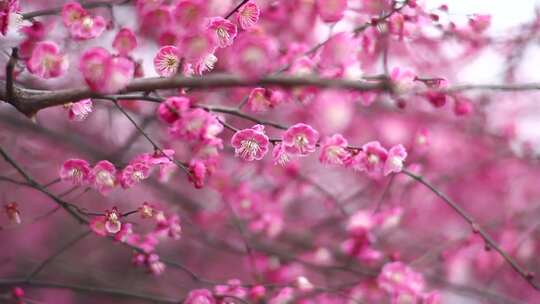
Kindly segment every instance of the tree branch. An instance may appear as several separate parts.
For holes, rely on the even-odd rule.
[[[484,241],[489,248],[493,248],[508,264],[536,290],[540,291],[540,286],[534,279],[534,275],[519,264],[500,247],[497,243],[476,221],[470,214],[430,183],[426,181],[423,177],[415,174],[407,170],[402,170],[403,173],[425,186],[440,198],[457,213],[466,221],[469,223],[474,233],[478,234]]]

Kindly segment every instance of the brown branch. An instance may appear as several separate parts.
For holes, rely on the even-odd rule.
[[[54,7],[49,9],[39,10],[22,14],[23,19],[27,20],[42,16],[56,15],[60,13],[63,7]],[[119,5],[126,4],[132,0],[124,0],[122,1],[100,1],[84,3],[80,3],[82,7],[88,9],[103,7],[110,7],[115,5]]]
[[[26,281],[30,281],[42,270],[51,262],[57,257],[70,248],[76,244],[90,234],[92,232],[89,230],[83,233],[78,235],[59,249],[56,251],[42,262],[26,277]]]
[[[144,137],[150,142],[154,149],[154,150],[159,152],[164,156],[166,157],[177,166],[181,169],[189,175],[187,176],[191,176],[191,173],[187,166],[183,164],[179,161],[170,157],[164,153],[162,149],[154,142],[150,137],[137,123],[118,103],[116,99],[112,99],[112,100],[114,104],[119,110],[134,126],[137,130]]]
[[[430,183],[426,181],[423,177],[415,174],[407,170],[402,170],[403,173],[425,186],[440,198],[466,221],[469,223],[474,233],[478,234],[484,241],[489,248],[493,248],[508,264],[536,290],[540,291],[540,286],[534,279],[534,274],[528,271],[503,250],[491,236],[487,233],[485,229],[480,226],[472,216],[459,205],[454,202]]]
[[[50,198],[65,210],[81,224],[88,224],[87,220],[79,214],[70,208],[71,205],[60,198],[56,196],[34,180],[10,155],[0,146],[0,154],[4,159],[7,162],[20,173],[31,187],[41,192]]]
[[[387,81],[375,82],[368,82],[355,80],[312,77],[272,76],[265,77],[258,79],[250,79],[242,77],[238,75],[222,74],[216,74],[203,77],[181,77],[163,78],[159,77],[141,78],[133,80],[121,93],[123,94],[131,92],[148,92],[163,89],[171,89],[186,88],[199,89],[241,87],[270,86],[278,86],[288,88],[302,86],[313,86],[323,88],[348,89],[358,91],[386,91],[390,90],[390,85]],[[57,90],[55,91],[26,89],[14,86],[14,99],[12,104],[21,112],[28,116],[34,114],[42,109],[88,98],[102,98],[103,96],[85,87],[81,88]],[[0,86],[0,99],[5,100],[7,95],[4,86]]]
[[[28,281],[24,279],[8,279],[4,280],[0,280],[0,286],[26,286],[32,288],[64,289],[73,290],[71,291],[93,294],[102,294],[117,297],[137,299],[147,301],[151,303],[170,303],[175,304],[179,303],[179,300],[156,297],[154,296],[136,293],[130,291],[126,291],[109,288],[87,286],[64,283],[57,283],[35,280]]]

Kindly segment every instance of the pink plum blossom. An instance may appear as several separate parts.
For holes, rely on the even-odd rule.
[[[177,96],[179,97],[170,97],[160,104],[157,111],[157,115],[161,120],[170,124],[174,123],[174,122],[180,118],[180,116],[190,108],[190,101],[187,97]]]
[[[173,14],[175,21],[185,30],[189,31],[196,30],[202,26],[204,18],[207,17],[208,11],[208,6],[207,1],[203,0],[180,0],[176,5],[174,9]]]
[[[70,103],[65,106],[68,110],[68,118],[73,121],[82,121],[86,119],[89,114],[93,111],[93,104],[91,99],[85,99],[74,103]]]
[[[347,151],[348,143],[346,139],[340,134],[336,134],[324,140],[321,145],[321,153],[319,158],[320,162],[324,164],[343,165],[346,160],[350,157],[350,152]]]
[[[268,151],[269,147],[269,140],[268,136],[264,132],[264,126],[260,125],[256,125],[251,128],[242,130],[235,133],[231,139],[231,144],[235,149],[235,153],[237,157],[241,157],[242,159],[247,161],[260,160],[265,156]]]
[[[63,75],[66,71],[69,65],[67,57],[63,54],[61,52],[57,44],[50,41],[45,41],[43,42],[39,42],[33,49],[31,57],[27,62],[28,69],[32,74],[45,79],[58,77]]]
[[[83,18],[88,15],[88,13],[79,3],[75,2],[68,2],[63,6],[62,11],[62,20],[64,25],[69,28],[70,27],[76,23],[78,23],[82,22]]]
[[[425,283],[422,275],[401,262],[392,262],[384,265],[381,272],[377,278],[377,282],[380,288],[396,296],[407,295],[414,297],[419,296],[424,288]]]
[[[266,111],[274,107],[279,103],[279,99],[277,98],[277,94],[273,91],[269,89],[263,88],[254,88],[250,93],[247,102],[247,104],[252,112],[259,112]]]
[[[237,27],[231,22],[221,17],[213,17],[209,22],[209,29],[215,32],[216,37],[218,42],[218,46],[222,48],[232,45],[235,38],[237,34]]]
[[[131,188],[135,184],[140,182],[148,177],[150,172],[150,166],[144,162],[138,161],[128,165],[120,172],[119,177],[119,181],[121,185],[124,189]]]
[[[197,33],[193,34],[185,35],[179,42],[178,48],[181,52],[183,58],[189,63],[197,65],[206,60],[209,55],[213,54],[217,46],[218,41],[214,34],[208,30],[201,33]]]
[[[126,56],[132,52],[137,46],[137,39],[133,31],[127,28],[121,28],[118,32],[114,39],[112,44],[113,48],[117,51],[120,56]]]
[[[204,289],[197,289],[189,292],[189,293],[184,301],[184,304],[216,304],[216,301],[210,290]]]
[[[385,176],[391,173],[398,173],[402,171],[404,164],[403,166],[404,161],[407,156],[407,153],[403,145],[399,144],[391,148],[388,152],[387,158],[384,164],[384,168],[383,172]]]
[[[86,51],[81,58],[80,63],[80,69],[88,86],[93,90],[102,93],[115,93],[126,87],[134,77],[135,67],[134,63],[130,60],[124,57],[113,57],[107,50],[97,47]]]
[[[96,16],[86,15],[78,22],[74,22],[70,27],[70,31],[71,35],[74,39],[81,40],[85,40],[92,39],[98,37],[103,33],[106,28],[106,22],[104,18],[100,16]]]
[[[101,193],[105,195],[112,189],[116,186],[117,182],[116,177],[116,169],[114,165],[108,161],[102,160],[97,163],[92,169],[91,173],[90,178],[95,188]]]
[[[178,55],[178,49],[174,46],[163,46],[158,52],[154,58],[154,67],[159,76],[168,77],[172,76],[176,74],[179,68],[180,64],[180,59]]]
[[[257,5],[254,1],[250,0],[239,9],[237,13],[237,21],[242,29],[247,30],[251,29],[254,25],[258,22],[260,13],[259,7]]]
[[[321,18],[324,22],[336,22],[342,19],[344,15],[344,13],[347,8],[347,4],[348,0],[318,0],[317,3],[318,13]]]
[[[60,177],[63,181],[67,181],[71,182],[75,185],[82,185],[88,182],[90,175],[91,169],[89,164],[87,161],[80,159],[70,159],[65,161],[62,166],[60,170]]]
[[[315,129],[308,125],[303,123],[299,123],[286,130],[286,131],[283,135],[283,144],[288,154],[299,156],[305,156],[315,151],[319,138],[319,133]]]
[[[388,151],[377,141],[373,141],[363,145],[361,151],[350,160],[352,167],[356,170],[361,171],[365,171],[369,176],[377,178],[383,175],[383,171],[388,157]]]

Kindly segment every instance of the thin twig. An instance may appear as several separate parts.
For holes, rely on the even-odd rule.
[[[415,174],[407,170],[402,170],[403,173],[425,186],[440,198],[467,222],[469,223],[474,233],[478,234],[484,241],[489,248],[493,248],[511,267],[535,289],[540,291],[540,287],[534,279],[534,274],[523,267],[501,248],[497,243],[476,221],[470,214],[440,191],[434,186],[428,182],[421,176]]]

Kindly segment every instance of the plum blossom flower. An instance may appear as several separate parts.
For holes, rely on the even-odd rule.
[[[156,212],[155,218],[157,223],[156,230],[157,234],[162,234],[176,240],[180,239],[182,230],[180,223],[180,219],[178,215],[175,214],[167,217],[162,211]]]
[[[491,24],[491,16],[486,14],[476,14],[469,20],[469,24],[474,31],[478,33],[481,33],[485,31]]]
[[[378,286],[384,290],[395,296],[404,295],[408,295],[412,297],[420,296],[425,284],[422,274],[416,272],[411,268],[401,262],[392,262],[384,265],[377,279]]]
[[[408,68],[402,68],[396,67],[392,69],[390,74],[390,78],[394,85],[394,91],[399,94],[405,93],[406,92],[413,88],[416,78],[416,74],[412,70]]]
[[[0,33],[5,37],[11,29],[12,26],[15,26],[16,31],[22,24],[22,17],[19,13],[20,9],[19,2],[18,0],[5,0],[0,2]]]
[[[318,13],[321,18],[324,22],[336,22],[340,20],[344,17],[345,10],[347,9],[347,0],[317,0],[317,7]]]
[[[214,54],[208,54],[206,57],[195,66],[195,72],[197,75],[201,75],[205,72],[213,70],[218,59]]]
[[[106,27],[106,22],[104,18],[100,16],[96,16],[86,15],[78,22],[73,23],[70,27],[70,33],[73,38],[79,40],[87,40],[95,38],[100,36],[104,31]]]
[[[215,138],[223,129],[223,127],[214,115],[202,109],[199,108],[187,111],[182,115],[181,119],[176,120],[169,129],[171,134],[177,137],[188,140],[198,140]]]
[[[264,126],[260,125],[256,125],[251,128],[242,130],[235,133],[231,139],[231,145],[235,148],[235,152],[236,156],[241,158],[247,161],[260,160],[265,156],[268,151],[269,147],[269,140],[268,136],[264,132]]]
[[[323,48],[320,56],[321,60],[320,63],[323,68],[339,68],[343,69],[348,66],[352,65],[352,63],[356,62],[359,45],[358,41],[353,36],[351,33],[342,32],[337,34],[330,38]]]
[[[111,189],[115,187],[116,183],[116,169],[114,165],[108,161],[102,160],[97,163],[93,168],[91,172],[90,178],[93,183],[95,188],[104,195],[108,193]]]
[[[377,225],[377,221],[373,213],[369,211],[359,210],[350,217],[346,228],[348,233],[354,236],[362,235],[367,233]]]
[[[159,256],[153,253],[149,255],[146,261],[148,269],[149,272],[156,276],[161,274],[164,272],[166,267],[164,263],[160,261]]]
[[[144,179],[148,178],[150,171],[150,166],[146,162],[138,161],[130,164],[125,167],[121,172],[119,178],[121,186],[125,189],[130,188],[136,183],[140,182]]]
[[[207,168],[204,162],[200,160],[195,160],[195,159],[190,162],[189,168],[189,172],[191,173],[188,177],[190,182],[194,184],[195,188],[199,189],[203,187],[204,186],[204,182],[207,175]]]
[[[66,104],[65,106],[68,111],[68,116],[69,120],[76,121],[82,121],[86,119],[89,114],[93,111],[93,104],[91,99],[85,99],[78,102],[70,103]]]
[[[106,210],[105,219],[105,229],[108,233],[112,234],[116,234],[117,233],[121,230],[122,226],[122,224],[119,219],[120,219],[121,215],[117,208],[113,207],[111,211]]]
[[[87,84],[92,90],[102,93],[115,93],[126,87],[133,78],[134,77],[135,67],[134,63],[130,60],[124,57],[117,57],[111,56],[107,50],[99,47],[95,47],[85,52],[81,58],[80,65],[80,69]]]
[[[184,301],[184,304],[216,304],[216,301],[210,290],[206,289],[197,289],[189,292],[189,293]]]
[[[248,293],[247,289],[241,286],[241,281],[237,279],[232,279],[227,281],[227,285],[216,285],[214,288],[215,294],[218,296],[223,296],[227,295],[236,297],[242,299],[246,297]]]
[[[473,106],[470,100],[466,98],[460,97],[455,100],[454,107],[454,113],[458,116],[465,116],[469,114],[473,111]]]
[[[137,46],[137,39],[133,31],[127,28],[122,28],[117,34],[114,39],[112,44],[113,48],[117,51],[120,56],[126,56],[134,50]]]
[[[279,103],[278,100],[271,90],[264,88],[255,88],[250,92],[247,103],[251,111],[256,112],[262,112],[274,107]]]
[[[154,67],[159,76],[168,77],[176,74],[180,65],[180,59],[178,53],[178,49],[174,46],[167,45],[169,46],[164,46],[160,48],[153,61],[154,63]]]
[[[31,56],[27,63],[28,70],[33,74],[39,77],[46,79],[59,77],[65,73],[69,65],[69,63],[66,56],[60,52],[60,50],[57,44],[51,41],[44,41],[38,43],[34,48]]]
[[[356,170],[360,171],[364,171],[370,176],[376,178],[382,176],[385,163],[388,157],[388,151],[383,147],[377,141],[373,141],[363,145],[362,150],[355,156],[349,161],[351,161],[350,165]]]
[[[70,159],[65,161],[62,166],[59,173],[60,177],[63,181],[67,181],[71,182],[75,185],[83,185],[89,180],[91,171],[90,165],[87,161],[80,159]]]
[[[141,218],[145,219],[152,218],[154,215],[154,209],[148,202],[144,202],[142,206],[138,208],[138,212],[141,216]]]
[[[259,7],[257,6],[255,2],[250,0],[239,9],[237,13],[237,20],[241,28],[245,30],[249,30],[258,22],[260,13]]]
[[[196,30],[200,28],[204,24],[204,20],[208,13],[208,6],[207,1],[203,0],[180,0],[174,9],[173,14],[175,21],[186,30]]]
[[[319,139],[319,133],[315,129],[308,125],[303,123],[299,123],[287,129],[283,135],[283,144],[288,154],[299,156],[305,156],[315,151],[317,143]]]
[[[89,14],[88,13],[79,3],[75,2],[67,2],[62,8],[61,14],[62,16],[62,20],[65,26],[69,28],[70,27],[76,23],[78,23],[82,22],[83,17],[87,16]]]
[[[237,34],[237,26],[228,20],[221,17],[213,17],[209,22],[209,29],[215,32],[219,47],[224,48],[233,44],[234,39]]]
[[[285,146],[281,143],[279,143],[274,146],[273,152],[272,150],[272,155],[274,162],[274,164],[278,164],[282,166],[285,166],[290,160],[290,156],[287,152]]]
[[[346,139],[340,134],[336,134],[331,137],[327,138],[321,145],[321,153],[319,158],[320,162],[324,164],[343,165],[346,159],[350,158],[350,154],[347,150],[348,143]]]
[[[192,64],[197,65],[206,60],[209,55],[213,54],[217,46],[217,39],[212,32],[208,31],[205,31],[186,35],[179,41],[179,45],[178,47],[182,54],[182,57],[185,58],[186,62]]]
[[[407,157],[407,153],[403,145],[399,144],[391,148],[388,153],[386,161],[384,165],[384,174],[385,176],[393,172],[398,174],[403,168],[403,163],[406,157]]]
[[[178,120],[182,114],[190,108],[190,101],[187,97],[177,96],[173,96],[175,97],[170,97],[160,104],[157,110],[157,114],[160,119],[165,122],[171,124]]]
[[[22,220],[21,222],[20,212],[18,208],[18,204],[15,202],[11,202],[6,205],[5,205],[4,209],[9,220],[14,223],[17,224],[21,224]]]
[[[229,63],[232,69],[244,75],[252,77],[258,77],[267,73],[270,69],[270,63],[276,56],[277,50],[273,41],[264,35],[246,34],[239,36],[233,46],[234,55]]]

